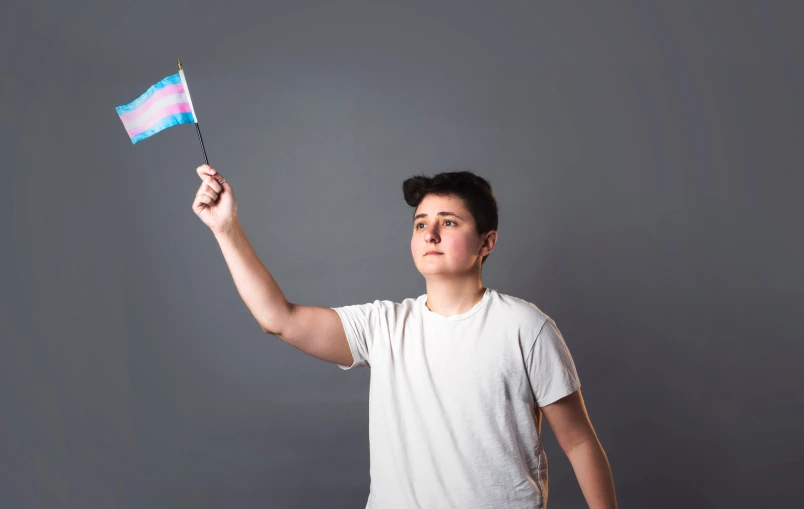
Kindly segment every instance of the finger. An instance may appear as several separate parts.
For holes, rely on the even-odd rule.
[[[208,186],[204,184],[197,194],[202,195],[209,196],[215,202],[218,198],[218,193],[213,190]]]
[[[214,178],[209,176],[205,176],[204,179],[205,183],[210,186],[213,190],[219,193],[221,192],[223,188],[219,181]]]
[[[210,166],[206,164],[202,165],[197,167],[197,174],[203,179],[204,175],[216,175],[217,173],[215,169]]]
[[[221,189],[225,189],[227,184],[226,180],[227,179],[220,174],[221,173],[217,173],[211,178],[215,181],[223,188]]]
[[[215,182],[210,183],[206,182],[200,186],[199,191],[203,191],[217,200],[218,194],[219,196],[219,191],[212,187],[216,185],[219,187],[221,186]]]
[[[202,203],[210,206],[214,204],[214,200],[209,196],[204,194],[197,194],[195,202],[198,203]]]
[[[207,164],[203,164],[205,165],[200,165],[197,169],[197,173],[200,175],[215,175],[217,172],[214,168]]]

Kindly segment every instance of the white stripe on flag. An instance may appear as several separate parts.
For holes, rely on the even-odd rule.
[[[150,125],[161,118],[160,112],[165,107],[175,104],[188,103],[188,97],[183,93],[179,93],[166,96],[151,104],[149,108],[140,115],[124,123],[125,128],[129,131],[139,130],[142,126],[146,126]]]

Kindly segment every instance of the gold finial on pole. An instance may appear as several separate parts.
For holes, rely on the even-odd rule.
[[[180,59],[177,59],[178,63],[178,70],[182,71],[181,70],[183,69],[182,66]]]

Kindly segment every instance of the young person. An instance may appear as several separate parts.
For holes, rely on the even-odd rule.
[[[545,509],[548,496],[547,459],[540,439],[542,419],[546,419],[575,472],[589,508],[617,508],[610,465],[587,415],[573,359],[554,321],[533,304],[482,285],[482,266],[497,243],[498,207],[488,181],[468,171],[411,177],[402,184],[405,201],[414,209],[411,242],[413,261],[426,282],[426,294],[397,303],[379,299],[367,304],[328,308],[290,303],[250,245],[240,225],[232,186],[214,169],[204,164],[196,169],[202,181],[192,209],[215,234],[241,297],[263,330],[278,337],[303,352],[346,369],[358,366],[371,367],[369,418],[371,487],[366,509],[410,508],[415,509],[480,508]]]

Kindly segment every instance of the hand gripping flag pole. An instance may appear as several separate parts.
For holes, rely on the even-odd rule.
[[[178,73],[167,77],[152,86],[142,95],[130,103],[115,108],[133,144],[149,137],[167,128],[184,123],[195,123],[205,162],[209,164],[196,114],[193,107],[188,86],[180,59],[178,61]]]

